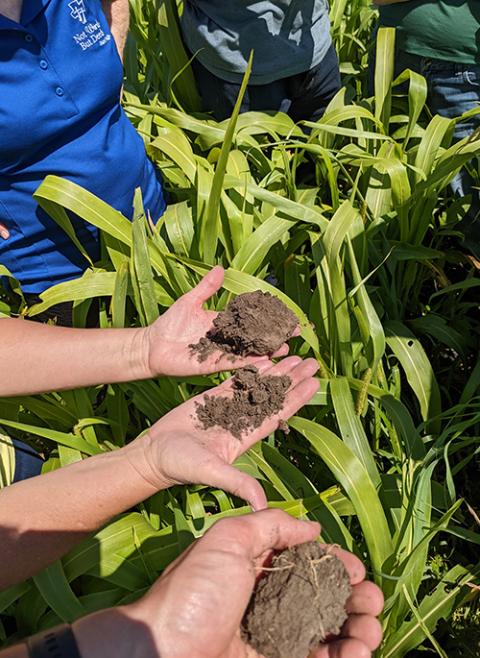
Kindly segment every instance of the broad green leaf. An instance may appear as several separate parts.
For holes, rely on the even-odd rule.
[[[405,325],[399,322],[389,321],[385,326],[387,344],[399,360],[405,372],[406,377],[418,400],[424,421],[429,420],[433,430],[439,427],[438,418],[441,411],[441,404],[439,388],[431,365],[421,344]]]
[[[35,584],[42,596],[51,608],[55,611],[63,622],[70,623],[85,614],[85,610],[78,599],[73,592],[65,575],[61,562],[57,561],[51,566],[45,569],[33,578]]]
[[[326,428],[306,419],[295,417],[289,421],[290,426],[305,436],[320,457],[331,471],[350,499],[354,507],[368,547],[377,582],[381,582],[381,575],[384,563],[392,553],[393,547],[389,529],[382,505],[375,489],[366,471],[360,461],[344,443],[334,434]]]

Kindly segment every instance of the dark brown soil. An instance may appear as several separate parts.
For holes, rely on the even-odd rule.
[[[338,634],[347,617],[345,605],[352,591],[348,575],[342,562],[335,556],[328,553],[315,541],[283,551],[274,557],[272,563],[258,583],[242,622],[242,638],[265,658],[304,658],[328,636]]]
[[[273,295],[259,291],[242,294],[232,300],[224,311],[219,313],[213,324],[213,328],[197,344],[189,346],[200,362],[204,361],[215,351],[219,349],[228,354],[239,356],[272,354],[281,347],[283,343],[291,337],[298,323],[296,316],[283,302]]]
[[[233,378],[233,397],[206,395],[204,404],[196,403],[196,416],[205,430],[215,426],[225,428],[235,437],[241,441],[243,434],[260,426],[265,419],[274,415],[281,411],[288,390],[291,384],[291,379],[287,376],[260,375],[256,367],[251,365],[237,371]],[[284,425],[286,421],[280,421],[279,426]]]

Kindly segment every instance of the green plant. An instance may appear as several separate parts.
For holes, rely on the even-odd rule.
[[[341,543],[360,555],[386,594],[385,642],[377,654],[383,658],[410,655],[419,647],[429,647],[442,656],[439,620],[449,620],[456,609],[469,604],[479,567],[474,551],[479,542],[463,499],[465,475],[478,457],[480,429],[480,368],[474,364],[480,345],[475,292],[479,279],[465,266],[459,281],[448,281],[449,237],[463,208],[449,197],[448,184],[460,166],[480,151],[477,137],[451,145],[452,122],[425,115],[426,91],[424,79],[409,72],[392,81],[394,33],[380,32],[374,98],[363,98],[368,35],[374,15],[365,1],[332,3],[333,31],[348,84],[308,133],[283,114],[248,113],[222,123],[178,108],[196,109],[183,65],[160,53],[157,10],[172,19],[171,3],[134,0],[134,27],[129,47],[125,105],[163,176],[171,201],[165,214],[152,229],[137,198],[134,224],[88,192],[65,180],[49,176],[36,193],[37,200],[71,236],[66,207],[101,230],[105,248],[103,261],[92,266],[86,258],[83,278],[46,290],[39,305],[26,310],[17,282],[4,295],[0,311],[34,314],[58,302],[73,301],[77,323],[81,326],[91,300],[98,299],[100,327],[144,325],[186,291],[216,262],[226,267],[225,289],[215,302],[222,309],[232,295],[259,288],[279,296],[298,316],[303,334],[294,342],[294,353],[315,355],[321,366],[321,389],[309,406],[291,422],[292,434],[287,440],[273,436],[239,460],[238,466],[261,480],[272,505],[320,521],[326,541]],[[0,612],[15,629],[10,640],[51,624],[139,596],[178,553],[219,518],[246,512],[241,502],[221,492],[198,487],[179,487],[157,496],[113,522],[58,563],[29,582],[0,595]],[[38,437],[48,445],[47,470],[125,444],[175,405],[218,381],[213,376],[179,382],[167,379],[106,387],[100,397],[98,388],[0,401],[0,425],[13,436]],[[440,541],[454,542],[459,557],[446,556],[440,570],[430,568]],[[443,374],[448,355],[458,359],[464,370],[451,389]],[[162,81],[167,59],[178,78],[172,94]],[[409,84],[408,96],[392,94],[403,80]]]

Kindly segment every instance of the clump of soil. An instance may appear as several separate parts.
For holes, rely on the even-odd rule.
[[[314,541],[285,550],[274,557],[271,565],[258,583],[242,622],[242,639],[267,658],[304,658],[328,636],[338,634],[347,617],[345,605],[351,593],[351,587],[348,575],[342,562]]]
[[[291,337],[298,323],[296,316],[283,302],[273,295],[259,291],[238,295],[228,305],[225,311],[220,312],[214,321],[212,329],[196,344],[189,346],[200,362],[205,361],[215,350],[220,350],[228,354],[239,356],[272,354],[281,347],[283,343]]]
[[[226,429],[236,438],[241,440],[244,433],[260,426],[265,419],[274,415],[281,411],[288,390],[291,384],[289,376],[260,375],[256,366],[251,365],[237,371],[233,378],[233,397],[228,397],[216,395],[204,395],[204,403],[196,403],[196,415],[203,428],[207,429],[216,426]],[[279,427],[283,428],[285,421],[280,421]]]

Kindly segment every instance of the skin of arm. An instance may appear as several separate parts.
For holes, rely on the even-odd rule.
[[[34,478],[20,482],[0,490],[0,591],[33,575],[59,558],[109,520],[159,491],[176,484],[199,483],[223,489],[248,501],[253,509],[260,510],[267,506],[265,492],[256,479],[232,466],[233,462],[254,444],[275,431],[280,421],[293,415],[318,391],[318,382],[313,378],[319,366],[314,359],[303,360],[293,355],[274,365],[269,362],[258,367],[265,374],[286,375],[292,380],[281,411],[238,440],[225,429],[215,427],[207,430],[200,427],[196,415],[196,404],[203,401],[206,393],[229,397],[233,391],[233,379],[227,380],[217,387],[185,402],[164,416],[141,437],[121,449],[95,456]]]
[[[197,286],[178,300],[149,327],[134,329],[75,329],[44,325],[13,318],[0,319],[0,397],[27,395],[100,384],[124,382],[161,376],[180,377],[209,374],[225,370],[233,370],[251,363],[259,364],[268,361],[268,357],[253,357],[232,359],[220,352],[214,352],[202,363],[192,355],[190,345],[197,343],[212,327],[216,312],[203,309],[204,303],[221,288],[224,276],[223,267],[214,267]],[[279,357],[288,353],[288,346],[284,345],[274,356]]]
[[[241,639],[239,626],[259,574],[273,551],[314,539],[320,530],[318,524],[296,520],[280,510],[267,510],[258,513],[219,521],[169,566],[147,595],[135,603],[94,613],[74,622],[72,626],[82,658],[103,658],[110,655],[119,658],[212,658],[262,658],[251,648],[246,646]],[[352,594],[347,604],[348,618],[339,636],[331,639],[311,652],[310,658],[369,658],[381,642],[382,630],[376,617],[383,608],[383,594],[374,584],[365,580],[365,568],[357,557],[337,547],[329,547],[343,562],[352,583]],[[0,652],[0,658],[29,658],[24,645]]]
[[[44,325],[18,319],[5,318],[0,321],[0,357],[3,372],[8,373],[8,377],[0,376],[0,397],[35,394],[56,389],[60,390],[105,383],[117,383],[150,377],[144,354],[145,345],[143,329],[94,329],[84,330]]]
[[[134,443],[121,450],[93,457],[32,479],[17,483],[0,491],[0,543],[2,547],[2,563],[9,568],[0,568],[0,591],[35,574],[70,550],[74,546],[95,531],[113,517],[152,495],[158,490],[141,474],[144,468],[141,444]],[[32,510],[32,499],[36,504]]]
[[[129,0],[102,0],[102,6],[117,47],[120,57],[123,61],[123,55],[129,28]]]

